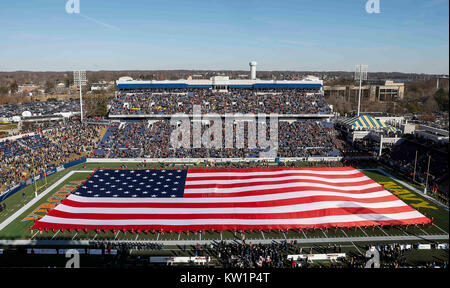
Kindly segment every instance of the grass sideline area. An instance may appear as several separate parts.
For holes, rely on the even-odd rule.
[[[39,206],[58,193],[60,189],[74,181],[82,181],[88,177],[89,172],[76,173],[61,183],[32,207],[18,217],[0,232],[0,239],[11,239],[38,240],[42,239],[65,240],[116,240],[139,241],[180,240],[241,240],[243,235],[247,241],[259,239],[273,239],[277,240],[296,239],[334,238],[365,237],[401,236],[416,235],[439,235],[448,234],[449,224],[449,213],[441,207],[433,204],[436,209],[430,208],[418,208],[421,212],[434,219],[434,226],[427,225],[423,227],[387,227],[383,229],[377,228],[342,229],[318,230],[278,232],[271,231],[235,233],[231,231],[225,231],[221,234],[217,232],[192,233],[147,233],[133,234],[129,232],[125,233],[120,231],[115,234],[111,231],[97,233],[93,231],[83,232],[55,231],[30,233],[29,227],[33,226],[34,220],[21,221],[25,218]],[[7,211],[0,213],[0,223],[20,208],[34,198],[34,187],[30,186],[6,199]],[[81,164],[47,177],[48,185],[38,192],[40,193],[73,170],[94,170],[100,168],[119,168],[123,163],[91,163]],[[391,182],[414,195],[402,199],[401,194],[397,195],[408,204],[413,205],[421,201],[428,201],[423,197],[401,185],[385,175],[377,171],[363,171],[366,175],[378,182]],[[147,163],[145,168],[167,168],[167,165],[158,163],[154,164]],[[144,168],[140,163],[127,163],[127,168]],[[311,167],[311,163],[296,163],[295,167]],[[204,165],[195,165],[196,169]],[[25,199],[21,194],[25,192]],[[430,243],[428,240],[422,243]],[[40,212],[42,216],[46,213]],[[356,245],[363,245],[363,242]],[[43,184],[38,182],[38,186]],[[439,243],[448,242],[448,240]]]

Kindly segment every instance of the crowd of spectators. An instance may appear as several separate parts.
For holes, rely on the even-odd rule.
[[[116,157],[127,158],[250,158],[258,158],[261,152],[267,152],[268,148],[256,142],[256,148],[248,147],[248,129],[244,130],[244,147],[239,149],[236,140],[237,136],[233,137],[233,148],[225,148],[224,126],[222,126],[222,144],[220,148],[214,147],[208,149],[204,148],[193,148],[193,133],[191,132],[190,147],[181,147],[177,149],[171,146],[170,138],[176,126],[171,126],[168,120],[155,121],[157,122],[135,121],[111,124],[94,153],[94,157],[103,158],[112,158]],[[278,129],[278,151],[276,156],[283,157],[312,157],[339,156],[339,151],[336,146],[338,134],[331,124],[308,120],[304,121],[284,122],[280,121]],[[266,122],[266,138],[268,140],[270,133],[270,124]],[[202,125],[202,135],[209,125]],[[233,134],[237,135],[237,128],[233,125]]]
[[[307,93],[295,90],[278,92],[261,92],[257,93],[251,90],[245,89],[226,92],[215,92],[211,90],[202,90],[184,91],[180,93],[168,92],[162,92],[158,93],[152,92],[119,93],[111,103],[110,114],[115,115],[147,115],[151,114],[162,115],[168,115],[179,113],[192,114],[194,105],[200,105],[203,113],[216,113],[220,114],[231,113],[248,113],[301,114],[329,114],[331,111],[323,96],[319,93]]]
[[[363,247],[360,252],[346,249],[345,256],[339,257],[332,261],[315,261],[310,258],[312,254],[334,254],[343,252],[341,245],[332,244],[310,247],[303,247],[295,241],[274,242],[270,244],[256,244],[241,242],[214,242],[192,245],[181,244],[169,247],[157,242],[139,241],[114,241],[96,240],[90,242],[88,247],[79,248],[87,253],[89,249],[102,249],[102,254],[84,255],[83,267],[100,267],[133,268],[171,265],[171,262],[152,263],[149,259],[153,256],[172,258],[178,256],[187,256],[204,257],[208,259],[207,265],[222,268],[279,268],[283,269],[300,268],[365,268],[370,261],[369,267],[375,267],[374,263],[364,253],[369,250],[378,251],[379,259],[379,267],[384,269],[407,268],[448,268],[448,261],[444,258],[436,256],[433,260],[427,259],[423,260],[415,256],[418,250],[416,245],[410,245],[394,243]],[[33,247],[31,257],[26,252],[29,248],[21,248],[8,250],[0,255],[3,263],[10,265],[14,262],[14,267],[22,267],[25,262],[25,267],[48,267],[64,267],[66,260],[58,255],[45,255],[33,254]],[[176,265],[192,267],[205,264],[190,262]],[[303,258],[292,259],[287,255],[303,255]],[[65,261],[56,261],[60,259]]]
[[[101,126],[83,124],[78,121],[69,121],[67,122],[55,122],[52,129],[42,130],[32,136],[26,136],[13,140],[7,140],[0,143],[0,191],[6,190],[30,178],[31,175],[38,174],[84,156],[91,155],[100,135],[100,130]]]
[[[447,268],[448,261],[427,261],[416,263],[409,263],[407,256],[408,251],[416,250],[418,248],[413,245],[408,245],[410,247],[406,249],[407,245],[402,245],[397,243],[391,243],[393,244],[388,244],[372,246],[366,245],[365,251],[374,250],[378,251],[379,257],[379,268],[386,268],[390,269],[395,268]],[[368,258],[361,254],[351,254],[353,255],[341,259],[341,261],[346,267],[353,268],[365,268],[368,262]],[[372,262],[371,267],[375,267]]]
[[[123,241],[119,242],[107,241],[97,241],[93,240],[95,241],[90,241],[89,245],[94,249],[102,249],[105,251],[111,251],[113,248],[120,252],[124,253],[128,253],[132,250],[152,250],[156,251],[164,249],[164,245],[160,243],[154,243],[146,241]]]
[[[153,121],[141,121],[113,122],[106,127],[104,135],[100,141],[100,130],[107,126],[100,124],[82,124],[76,119],[71,120],[39,122],[27,125],[23,131],[35,133],[13,140],[5,140],[0,143],[0,190],[3,191],[25,181],[32,175],[43,172],[63,164],[71,160],[86,156],[100,158],[210,158],[258,158],[261,152],[266,152],[266,148],[261,148],[256,140],[256,148],[248,148],[248,128],[244,130],[244,148],[238,148],[235,136],[233,142],[233,148],[180,148],[176,149],[171,146],[170,138],[175,126],[171,126],[169,120]],[[276,156],[285,157],[339,156],[339,151],[336,147],[337,133],[330,124],[309,120],[289,122],[279,122],[278,149]],[[266,123],[265,127],[268,140],[270,132],[270,124]],[[202,124],[202,134],[210,126]],[[222,137],[223,143],[222,147],[225,147],[225,137]],[[236,135],[236,125],[232,134]],[[38,171],[33,170],[33,167],[39,167]],[[193,141],[191,132],[191,145]]]
[[[247,245],[245,242],[241,243],[226,243],[221,240],[212,250],[220,264],[225,268],[293,268],[298,267],[296,260],[289,260],[286,256],[290,253],[300,253],[300,249],[297,245],[297,241],[288,242],[284,241],[280,243],[264,244],[252,244],[250,241]]]
[[[380,161],[392,167],[401,172],[408,177],[419,183],[426,184],[427,180],[427,172],[429,168],[427,191],[435,196],[445,203],[448,203],[448,194],[449,190],[448,181],[448,144],[440,144],[418,138],[412,139],[405,139],[392,147],[392,149],[386,149],[384,154],[380,157]],[[416,152],[417,154],[417,162],[416,159]]]
[[[285,122],[279,122],[279,147],[278,154],[282,157],[312,157],[316,156],[320,157],[335,156],[339,156],[338,144],[339,144],[337,131],[329,123],[325,123],[314,121],[296,121],[291,123]]]
[[[79,112],[80,108],[79,101],[75,100],[61,100],[59,101],[49,101],[41,102],[37,101],[33,102],[26,102],[14,104],[10,104],[0,105],[0,117],[9,118],[15,116],[22,116],[22,112],[29,111],[32,116],[52,115],[56,113],[67,112]]]

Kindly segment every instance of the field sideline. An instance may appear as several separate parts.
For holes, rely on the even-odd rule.
[[[84,232],[68,231],[30,232],[29,228],[34,224],[33,215],[44,216],[47,205],[55,205],[59,201],[77,185],[77,181],[82,181],[87,178],[91,171],[97,168],[118,168],[123,163],[87,163],[85,167],[79,165],[63,171],[48,177],[48,185],[38,192],[42,199],[30,205],[34,195],[33,187],[28,187],[5,200],[7,207],[7,211],[0,214],[0,240],[105,240],[128,241],[156,241],[173,245],[177,243],[190,244],[196,242],[201,242],[227,240],[242,240],[243,236],[247,241],[264,242],[287,240],[296,240],[300,243],[338,243],[354,245],[352,240],[356,240],[362,244],[371,243],[371,239],[385,242],[420,243],[448,243],[449,217],[448,210],[434,203],[376,170],[362,170],[367,176],[384,185],[386,189],[397,195],[400,199],[418,209],[428,217],[434,217],[434,226],[429,225],[417,227],[412,226],[408,227],[372,228],[318,230],[279,232],[252,232],[236,233],[229,231],[220,232],[188,233],[184,232],[180,233],[126,233],[119,231],[114,234],[112,231],[96,233],[94,231]],[[22,213],[15,213],[27,203],[30,207]],[[140,168],[137,163],[127,163],[128,168]],[[164,168],[158,164],[153,165],[147,164],[146,168]],[[56,185],[55,183],[72,172],[74,173]],[[4,225],[9,217],[11,221],[8,225]],[[20,214],[15,217],[12,217],[13,213]],[[42,194],[46,189],[49,194]],[[53,189],[47,189],[53,184]]]

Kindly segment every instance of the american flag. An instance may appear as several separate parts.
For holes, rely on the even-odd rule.
[[[236,230],[267,230],[364,226],[381,225],[401,225],[430,223],[430,219],[406,204],[363,173],[351,167],[334,168],[215,169],[163,170],[135,170],[109,169],[99,170],[94,173],[72,193],[45,216],[36,222],[32,229],[53,229],[70,230],[75,229],[151,231]]]

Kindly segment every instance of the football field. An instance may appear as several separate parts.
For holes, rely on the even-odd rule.
[[[373,169],[361,169],[366,175],[382,185],[399,198],[433,220],[433,225],[401,227],[394,226],[358,228],[318,229],[280,231],[234,231],[214,232],[206,231],[202,233],[189,232],[147,232],[135,233],[119,231],[115,232],[75,231],[30,231],[29,229],[39,217],[46,215],[48,209],[53,208],[60,202],[96,169],[101,168],[119,168],[122,163],[88,163],[84,166],[79,165],[48,177],[47,184],[38,193],[38,198],[34,197],[34,187],[30,186],[6,199],[7,209],[0,214],[0,242],[11,244],[11,240],[21,240],[15,243],[42,243],[65,244],[86,243],[91,240],[130,241],[154,241],[168,245],[177,245],[201,243],[208,243],[212,241],[239,241],[243,239],[257,243],[268,243],[286,240],[305,244],[324,245],[338,243],[344,245],[358,245],[393,242],[398,243],[448,243],[448,209],[421,194],[411,183],[407,183],[388,174],[379,168]],[[128,168],[143,168],[141,164],[126,163]],[[147,164],[145,168],[165,168],[160,164]]]

